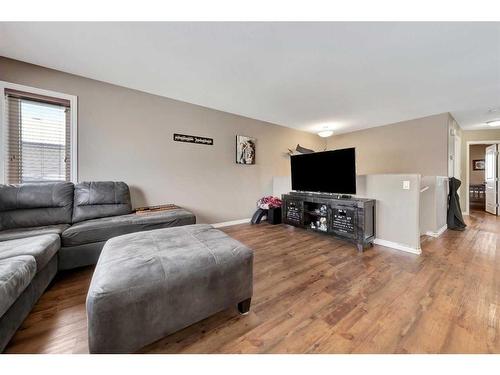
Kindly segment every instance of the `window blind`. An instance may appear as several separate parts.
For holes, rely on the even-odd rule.
[[[4,150],[6,154],[4,158],[5,182],[11,184],[35,182],[66,181],[71,180],[71,109],[69,100],[48,97],[6,89],[5,94],[5,104],[6,114],[4,134]]]

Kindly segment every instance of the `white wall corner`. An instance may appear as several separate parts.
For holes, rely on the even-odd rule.
[[[442,226],[439,230],[434,232],[435,231],[427,231],[425,234],[428,236],[434,237],[436,238],[440,236],[447,230],[447,225]]]
[[[420,246],[416,247],[412,247],[407,245],[402,244],[377,238],[374,241],[375,244],[382,246],[387,247],[406,252],[419,255],[422,252]]]

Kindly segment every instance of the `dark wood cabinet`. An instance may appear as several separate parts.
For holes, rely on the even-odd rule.
[[[368,246],[372,244],[375,238],[375,200],[362,198],[344,198],[334,195],[327,195],[291,192],[282,196],[282,219],[283,223],[335,236],[349,241],[356,244],[359,251],[363,251]]]

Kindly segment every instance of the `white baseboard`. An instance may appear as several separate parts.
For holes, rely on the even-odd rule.
[[[447,230],[447,225],[445,224],[444,226],[440,228],[437,232],[428,231],[425,233],[427,236],[436,237],[436,238],[438,237]]]
[[[374,241],[375,244],[407,252],[415,254],[421,254],[421,250],[419,246],[419,248],[415,248],[405,245],[404,245],[394,242],[376,238]]]
[[[214,228],[218,228],[223,227],[235,225],[249,223],[251,219],[250,218],[246,218],[244,219],[236,220],[224,222],[217,223],[211,224]]]

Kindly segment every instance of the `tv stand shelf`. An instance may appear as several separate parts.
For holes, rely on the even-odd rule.
[[[356,244],[358,251],[362,251],[367,247],[373,244],[375,237],[375,200],[362,198],[356,198],[337,195],[320,194],[296,192],[282,195],[283,206],[282,207],[282,219],[283,223],[335,236],[349,241]]]

